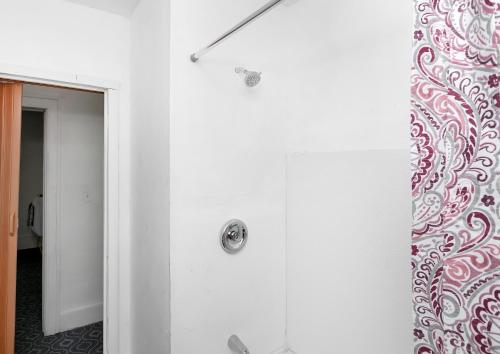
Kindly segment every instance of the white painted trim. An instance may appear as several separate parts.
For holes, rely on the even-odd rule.
[[[120,203],[119,177],[121,167],[119,161],[119,130],[120,84],[106,79],[99,79],[70,74],[64,74],[19,67],[0,63],[0,78],[36,83],[49,84],[66,87],[96,90],[105,93],[105,109],[104,126],[105,132],[104,201],[104,282],[104,354],[125,354],[130,353],[129,337],[131,333],[122,333],[119,318],[119,313],[128,318],[130,309],[120,303],[120,290],[125,297],[129,291],[124,284],[121,289],[120,276],[129,278],[130,274],[120,274],[119,259],[118,255],[119,245]],[[121,261],[125,264],[129,262],[129,255],[124,254]]]
[[[105,114],[106,118],[104,127],[105,145],[104,168],[105,173],[104,184],[104,235],[107,235],[104,240],[104,255],[105,259],[104,266],[104,353],[109,354],[118,354],[123,353],[120,337],[120,326],[119,310],[120,306],[119,259],[119,176],[119,126],[118,122],[119,112],[119,98],[117,90],[107,90],[105,97]]]
[[[32,234],[25,233],[27,234],[19,234],[18,237],[18,251],[20,250],[24,250],[36,248],[38,247],[37,240],[37,236],[36,236]]]
[[[82,75],[75,73],[65,73],[49,71],[1,63],[0,64],[0,78],[22,81],[26,81],[32,83],[44,84],[61,86],[71,88],[76,88],[100,91],[103,92],[110,89],[119,90],[121,85],[117,82],[112,80],[102,78],[98,78]]]
[[[59,223],[60,207],[60,192],[58,187],[61,183],[61,163],[60,133],[61,127],[59,113],[59,104],[57,100],[37,97],[28,97],[24,96],[22,104],[24,108],[30,108],[43,109],[44,115],[43,190],[44,199],[43,212],[43,236],[42,241],[44,250],[42,272],[42,328],[45,335],[51,335],[61,331],[61,297],[60,241],[60,227]]]
[[[72,329],[80,327],[90,323],[101,321],[103,312],[103,303],[97,303],[72,309],[68,311],[61,313],[61,325],[63,328]]]

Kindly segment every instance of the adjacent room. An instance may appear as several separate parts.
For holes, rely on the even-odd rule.
[[[19,224],[18,233],[15,353],[102,353],[103,339],[103,224],[104,102],[102,93],[90,92],[25,84],[23,88],[23,103],[21,129],[19,189]]]

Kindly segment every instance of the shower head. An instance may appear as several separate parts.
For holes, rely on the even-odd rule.
[[[249,71],[243,68],[239,67],[235,69],[235,73],[244,75],[244,81],[247,87],[254,87],[258,85],[260,83],[261,79],[261,74],[263,73],[253,71]]]

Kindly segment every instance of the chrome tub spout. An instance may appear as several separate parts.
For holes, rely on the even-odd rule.
[[[240,354],[250,354],[250,352],[243,342],[242,342],[238,336],[234,335],[233,335],[229,338],[228,343],[228,345],[231,350],[235,353]]]

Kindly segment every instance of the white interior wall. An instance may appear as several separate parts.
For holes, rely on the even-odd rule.
[[[119,202],[120,206],[119,245],[119,261],[120,279],[116,282],[119,284],[120,302],[117,306],[120,316],[120,346],[119,350],[120,354],[130,353],[130,344],[131,340],[129,311],[131,302],[130,291],[130,250],[129,246],[130,234],[129,221],[130,189],[130,164],[129,127],[130,25],[129,20],[123,17],[60,0],[49,0],[41,2],[36,0],[18,0],[14,1],[1,1],[2,17],[0,24],[0,69],[18,68],[41,75],[56,75],[62,78],[66,77],[75,80],[83,77],[105,79],[118,83],[120,129],[119,133],[120,155],[119,167],[120,171]]]
[[[42,2],[34,0],[22,0],[10,1],[4,0],[1,2],[3,19],[0,24],[1,33],[0,38],[1,48],[0,64],[5,64],[37,70],[76,76],[83,76],[99,78],[106,78],[128,85],[129,41],[129,22],[126,18],[65,1],[61,0],[47,0]]]
[[[35,197],[43,193],[43,147],[44,129],[43,112],[29,111],[23,111],[22,116],[21,158],[20,169],[19,204],[18,249],[22,249],[37,248],[38,237],[33,233],[27,223],[29,206]]]
[[[263,52],[276,64],[278,72],[268,73],[279,77],[278,85],[284,90],[286,111],[287,151],[326,151],[380,149],[407,149],[409,145],[408,121],[409,83],[409,72],[411,67],[412,25],[412,2],[371,1],[367,0],[338,2],[327,0],[306,1],[300,0],[279,15],[280,22],[274,26],[279,28],[280,42]]]
[[[57,100],[58,104],[59,138],[58,142],[45,142],[52,144],[57,143],[60,156],[60,170],[46,170],[47,178],[61,181],[58,185],[59,213],[56,217],[59,235],[44,235],[44,237],[59,237],[59,254],[43,255],[59,258],[60,284],[60,322],[62,331],[101,321],[103,317],[103,233],[104,135],[104,94],[60,89],[28,85],[24,85],[23,96]]]
[[[79,3],[90,7],[107,11],[125,16],[130,17],[134,9],[139,2],[139,0],[65,0],[70,1],[75,3]]]
[[[287,344],[299,354],[332,352],[332,348],[341,353],[382,353],[399,354],[411,351],[409,265],[409,233],[411,222],[409,178],[409,136],[408,132],[409,72],[411,66],[412,22],[412,4],[408,2],[374,2],[368,0],[338,3],[327,0],[299,1],[290,10],[292,15],[282,15],[286,24],[280,27],[284,35],[276,51],[284,59],[280,77],[287,96],[286,120],[288,161],[287,210]]]
[[[62,329],[66,330],[103,320],[103,244],[103,228],[104,140],[104,94],[85,93],[74,91],[61,91],[59,101],[61,145],[62,156],[60,220],[61,246],[61,293]]]
[[[173,0],[172,5],[171,179],[171,219],[172,353],[189,354],[201,351],[208,353],[228,353],[227,340],[232,333],[240,336],[252,352],[270,354],[284,345],[285,338],[285,132],[287,89],[280,84],[281,75],[275,70],[286,62],[273,53],[272,47],[285,37],[280,28],[281,19],[291,15],[284,9],[277,10],[232,38],[195,64],[189,61],[190,54],[212,40],[262,4],[261,0],[242,1],[220,0],[209,2],[201,0]],[[233,218],[241,218],[249,227],[249,238],[246,248],[237,255],[227,255],[220,246],[219,233],[224,223]],[[263,83],[252,91],[243,85],[243,80],[233,72],[236,65],[263,71]]]
[[[226,339],[232,333],[240,334],[253,352],[270,353],[285,341],[285,224],[294,247],[287,248],[288,264],[307,260],[311,255],[305,252],[312,233],[323,231],[313,226],[310,233],[303,233],[299,226],[315,224],[311,214],[303,215],[297,224],[286,224],[286,155],[298,152],[311,152],[305,157],[315,161],[315,152],[330,152],[329,164],[343,157],[334,152],[353,150],[366,151],[362,156],[371,157],[370,150],[385,149],[389,157],[392,152],[408,149],[408,87],[411,52],[411,4],[384,3],[367,1],[339,4],[328,0],[287,2],[292,6],[277,8],[193,65],[188,60],[189,54],[211,40],[261,5],[261,1],[240,1],[220,0],[213,2],[173,0],[172,5],[172,81],[171,150],[172,196],[171,254],[172,298],[172,351],[179,354],[194,352],[201,340],[207,352],[227,352]],[[308,343],[308,352],[320,352],[321,343],[313,343],[293,310],[309,308],[311,299],[294,293],[303,285],[288,285],[288,344]],[[236,256],[225,256],[218,243],[218,233],[222,224],[232,216],[246,220],[250,230],[249,243],[244,252]],[[403,215],[400,221],[376,247],[377,254],[385,254],[390,240],[400,240],[391,251],[398,252],[397,266],[408,271],[406,262],[408,234],[404,228],[411,215]],[[263,72],[263,81],[256,89],[248,90],[234,73],[234,66],[243,66]],[[351,282],[351,276],[363,277],[361,268],[342,273],[335,272],[335,262],[325,262],[331,277],[341,282]],[[401,299],[409,299],[409,289],[401,277],[392,289],[393,295]],[[338,319],[332,308],[322,301],[336,301],[322,297],[316,307],[328,310],[323,316]],[[376,315],[375,311],[355,308],[352,317],[368,316],[371,322]],[[357,210],[344,208],[335,216],[339,220],[352,217]],[[384,201],[402,203],[407,200],[391,193]],[[394,309],[394,313],[411,313],[402,301]],[[290,283],[298,280],[301,274],[290,269],[287,278]],[[384,307],[392,297],[379,295],[376,300]],[[352,179],[343,188],[356,190],[358,181]],[[394,169],[406,168],[403,158],[393,164]],[[406,328],[410,320],[397,317],[398,325]],[[405,346],[406,340],[401,336],[397,345]],[[386,173],[376,177],[385,183]],[[367,210],[364,220],[372,220]],[[399,210],[404,211],[409,205],[403,204]],[[332,291],[326,282],[324,291]],[[342,240],[347,248],[350,242]]]
[[[393,354],[410,353],[412,349],[410,289],[407,275],[411,272],[408,260],[409,246],[408,230],[411,224],[411,206],[408,188],[409,173],[407,149],[391,150],[315,153],[303,153],[290,156],[288,168],[287,228],[288,232],[287,292],[288,302],[288,344],[297,354],[336,352],[346,354]]]
[[[132,90],[131,104],[132,126],[131,132],[133,168],[132,172],[133,214],[133,232],[135,236],[132,243],[133,283],[132,289],[134,298],[133,311],[134,353],[170,353],[170,331],[169,226],[169,69],[170,56],[169,0],[142,0],[133,13],[131,20],[132,48],[131,74]]]

